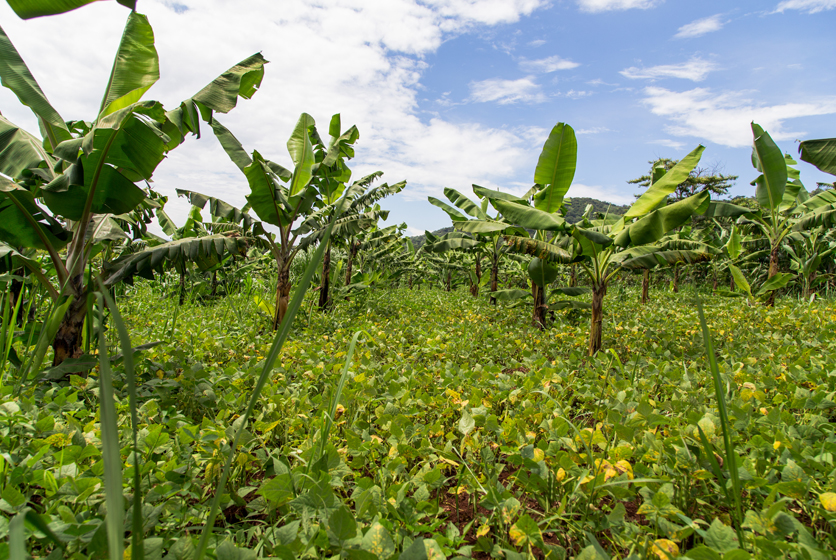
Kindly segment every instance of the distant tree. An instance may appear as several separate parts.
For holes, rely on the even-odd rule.
[[[825,191],[830,190],[836,188],[836,182],[832,183],[821,182],[817,182],[817,188],[809,194],[813,197]]]
[[[674,201],[679,201],[704,191],[708,191],[713,197],[726,195],[729,189],[739,177],[734,175],[725,175],[720,172],[722,168],[716,164],[710,167],[696,167],[689,175],[687,179],[677,186],[671,196]],[[649,162],[652,170],[661,167],[668,171],[680,161],[667,158],[662,158]],[[627,181],[630,184],[636,184],[645,188],[649,187],[651,183],[651,174]]]

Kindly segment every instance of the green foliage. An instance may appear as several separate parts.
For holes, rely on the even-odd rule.
[[[696,308],[690,298],[662,294],[640,309],[633,292],[618,286],[607,316],[614,334],[609,352],[587,358],[584,326],[566,318],[548,332],[522,326],[527,312],[500,302],[498,309],[461,292],[372,290],[361,306],[339,299],[333,312],[298,320],[271,369],[269,318],[260,316],[251,295],[271,296],[270,274],[255,278],[253,288],[207,305],[160,300],[162,285],[139,282],[118,298],[133,345],[164,339],[162,344],[135,354],[137,461],[133,457],[130,385],[126,363],[111,354],[115,424],[125,464],[121,473],[125,495],[140,495],[144,557],[192,558],[198,541],[182,527],[203,525],[226,460],[230,458],[225,492],[218,492],[218,523],[205,546],[216,558],[288,557],[305,553],[352,558],[466,556],[502,551],[508,557],[549,554],[567,558],[622,557],[654,550],[675,550],[694,558],[717,558],[737,552],[760,558],[832,556],[829,534],[836,523],[831,460],[836,448],[832,435],[836,309],[830,301],[802,305],[785,298],[773,308],[741,306],[738,300],[706,297],[706,321],[717,362],[710,367]],[[42,558],[61,545],[87,556],[108,557],[103,424],[97,414],[105,370],[62,383],[44,382],[0,399],[0,435],[5,447],[1,509],[9,524],[10,547]],[[54,533],[55,539],[21,518],[26,507]],[[730,465],[735,465],[742,493],[732,493]],[[583,303],[589,296],[581,287],[566,291]],[[249,421],[240,416],[255,393]],[[141,470],[142,492],[131,491]],[[270,371],[259,393],[256,378]],[[737,494],[741,515],[731,514]]]

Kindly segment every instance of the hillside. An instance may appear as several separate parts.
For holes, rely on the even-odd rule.
[[[565,220],[571,224],[580,220],[587,205],[592,204],[595,212],[599,213],[622,214],[627,210],[628,206],[622,206],[592,198],[578,197],[572,199],[567,198],[565,207],[566,211]],[[422,235],[411,237],[412,242],[416,249],[420,248],[425,242],[425,237]],[[453,227],[449,226],[432,232],[435,235],[440,236],[453,231]]]

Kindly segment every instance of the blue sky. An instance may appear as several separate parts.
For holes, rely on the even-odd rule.
[[[247,147],[285,164],[288,159],[284,144],[300,112],[310,112],[325,129],[332,113],[341,112],[343,123],[356,123],[362,134],[353,165],[355,177],[380,168],[388,182],[408,180],[407,190],[383,204],[393,211],[387,223],[407,222],[413,234],[449,225],[447,216],[425,201],[448,186],[470,194],[470,183],[521,193],[530,186],[539,151],[553,124],[562,121],[575,127],[579,143],[578,169],[569,196],[591,196],[623,204],[637,191],[625,181],[646,172],[648,159],[682,156],[700,143],[708,146],[702,163],[740,176],[733,194],[751,194],[750,120],[763,125],[786,151],[796,154],[796,139],[836,136],[836,76],[832,69],[835,46],[836,0],[685,1],[665,0],[290,0],[280,3],[267,0],[139,0],[138,8],[154,25],[163,78],[146,95],[173,107],[232,64],[259,50],[271,61],[260,93],[221,119]],[[5,3],[0,4],[0,21],[64,119],[93,119],[126,15],[125,9],[110,0],[70,14],[24,22],[16,18]],[[241,205],[249,187],[210,135],[181,145],[157,170],[154,187],[170,195],[178,187],[204,192]],[[36,131],[34,119],[6,89],[0,92],[0,110],[8,119]],[[802,162],[802,179],[810,189],[827,177]],[[176,221],[188,208],[183,200],[169,202]]]

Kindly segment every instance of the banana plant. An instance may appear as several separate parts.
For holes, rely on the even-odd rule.
[[[0,240],[17,249],[27,247],[47,252],[56,275],[47,291],[63,301],[55,309],[63,314],[53,339],[54,366],[80,353],[83,322],[86,316],[89,275],[85,273],[108,215],[123,216],[135,210],[148,196],[136,183],[149,180],[168,152],[180,145],[189,133],[199,136],[201,119],[212,123],[214,112],[227,113],[235,107],[239,97],[251,98],[262,81],[266,60],[258,53],[234,66],[175,109],[167,112],[158,101],[142,101],[143,94],[159,79],[159,63],[152,29],[145,15],[130,12],[97,116],[88,127],[80,121],[65,121],[53,107],[4,31],[0,28],[0,81],[36,114],[43,136],[42,140],[0,116]],[[110,286],[119,279],[117,275],[106,280]]]
[[[375,187],[370,187],[373,181],[380,177],[383,173],[378,171],[364,177],[347,188],[343,182],[319,190],[323,193],[322,208],[308,216],[297,230],[308,235],[299,245],[305,246],[313,242],[318,242],[331,216],[338,208],[337,204],[342,196],[349,202],[340,206],[341,216],[335,223],[329,244],[325,251],[320,280],[319,307],[323,312],[330,307],[331,301],[330,281],[331,263],[331,249],[334,244],[342,245],[365,230],[371,230],[377,227],[378,220],[387,220],[389,212],[383,209],[376,203],[386,197],[400,192],[406,185],[405,181],[391,185],[384,183]],[[334,181],[326,178],[323,182]]]
[[[367,192],[367,187],[381,172],[374,173],[346,187],[351,173],[344,161],[354,157],[353,145],[359,138],[359,132],[354,125],[342,134],[339,114],[333,116],[329,124],[330,141],[326,149],[317,131],[314,119],[306,113],[302,113],[287,144],[287,148],[294,166],[293,172],[265,158],[256,150],[250,156],[233,134],[216,120],[212,122],[213,131],[230,158],[244,174],[250,187],[250,194],[246,197],[250,206],[262,222],[278,229],[278,239],[268,236],[271,252],[276,261],[278,270],[273,329],[276,330],[286,314],[291,287],[290,268],[297,254],[319,240],[324,232],[323,224],[333,219],[335,231],[354,227],[358,221],[370,218],[360,209],[366,209],[375,197],[394,187],[382,185],[374,193]],[[397,184],[401,190],[406,182]]]
[[[790,258],[790,269],[796,273],[801,281],[802,297],[810,299],[816,285],[830,278],[830,274],[819,275],[818,272],[823,262],[836,251],[836,240],[833,236],[834,230],[822,227],[809,231],[798,231],[790,233],[785,239],[783,248]]]
[[[390,226],[383,228],[379,228],[376,224],[372,227],[362,230],[356,234],[351,234],[348,238],[343,241],[346,253],[344,287],[349,287],[353,282],[354,266],[359,254],[363,251],[375,250],[382,248],[392,248],[392,244],[397,243],[401,240],[401,234],[406,228],[406,223]]]
[[[703,230],[696,232],[691,226],[685,226],[679,231],[673,231],[648,247],[653,258],[632,260],[626,268],[642,271],[642,285],[640,301],[642,305],[646,304],[649,298],[649,292],[650,272],[655,269],[672,269],[674,275],[671,288],[674,293],[678,292],[678,275],[680,266],[696,262],[703,262],[721,255],[722,251],[714,246],[706,240],[699,237]]]
[[[498,275],[502,256],[507,252],[507,246],[503,241],[503,234],[523,233],[515,226],[506,222],[501,216],[488,216],[489,199],[485,195],[486,189],[475,184],[471,187],[481,203],[477,204],[457,190],[445,187],[444,193],[453,206],[434,197],[427,197],[430,203],[442,209],[451,218],[454,228],[470,234],[478,243],[469,248],[476,255],[474,273],[476,280],[472,294],[478,297],[478,287],[481,283],[481,261],[486,257],[490,264],[490,303],[496,306],[498,286]]]
[[[608,284],[620,270],[645,267],[653,263],[682,261],[694,262],[707,256],[676,249],[667,250],[656,244],[670,232],[683,225],[695,214],[716,215],[734,214],[736,209],[720,203],[711,203],[708,192],[700,193],[668,205],[667,199],[696,166],[704,150],[704,146],[699,146],[666,173],[657,175],[656,181],[636,200],[623,216],[568,225],[562,219],[541,210],[514,201],[492,200],[493,205],[511,222],[530,229],[554,232],[553,237],[548,240],[518,236],[506,238],[517,250],[551,262],[576,263],[588,278],[592,292],[590,333],[588,347],[589,355],[595,355],[602,347],[603,322],[603,304]]]
[[[479,241],[469,234],[454,231],[439,237],[428,231],[424,231],[426,240],[421,249],[427,254],[427,262],[435,267],[440,281],[446,291],[450,292],[453,288],[453,272],[469,272],[468,259],[468,251],[479,245]]]
[[[177,195],[187,198],[192,205],[184,225],[178,228],[162,207],[155,211],[160,226],[165,234],[171,237],[169,241],[149,235],[145,237],[145,246],[142,250],[129,252],[106,266],[113,276],[118,275],[121,281],[130,281],[136,274],[152,280],[156,271],[161,271],[165,264],[172,265],[180,276],[179,303],[183,305],[185,297],[185,276],[190,265],[194,265],[201,271],[213,273],[213,289],[216,284],[217,269],[231,257],[244,255],[251,244],[266,244],[252,234],[254,220],[245,212],[219,199],[191,191],[176,189]],[[208,205],[211,217],[209,222],[204,222],[200,212]]]

